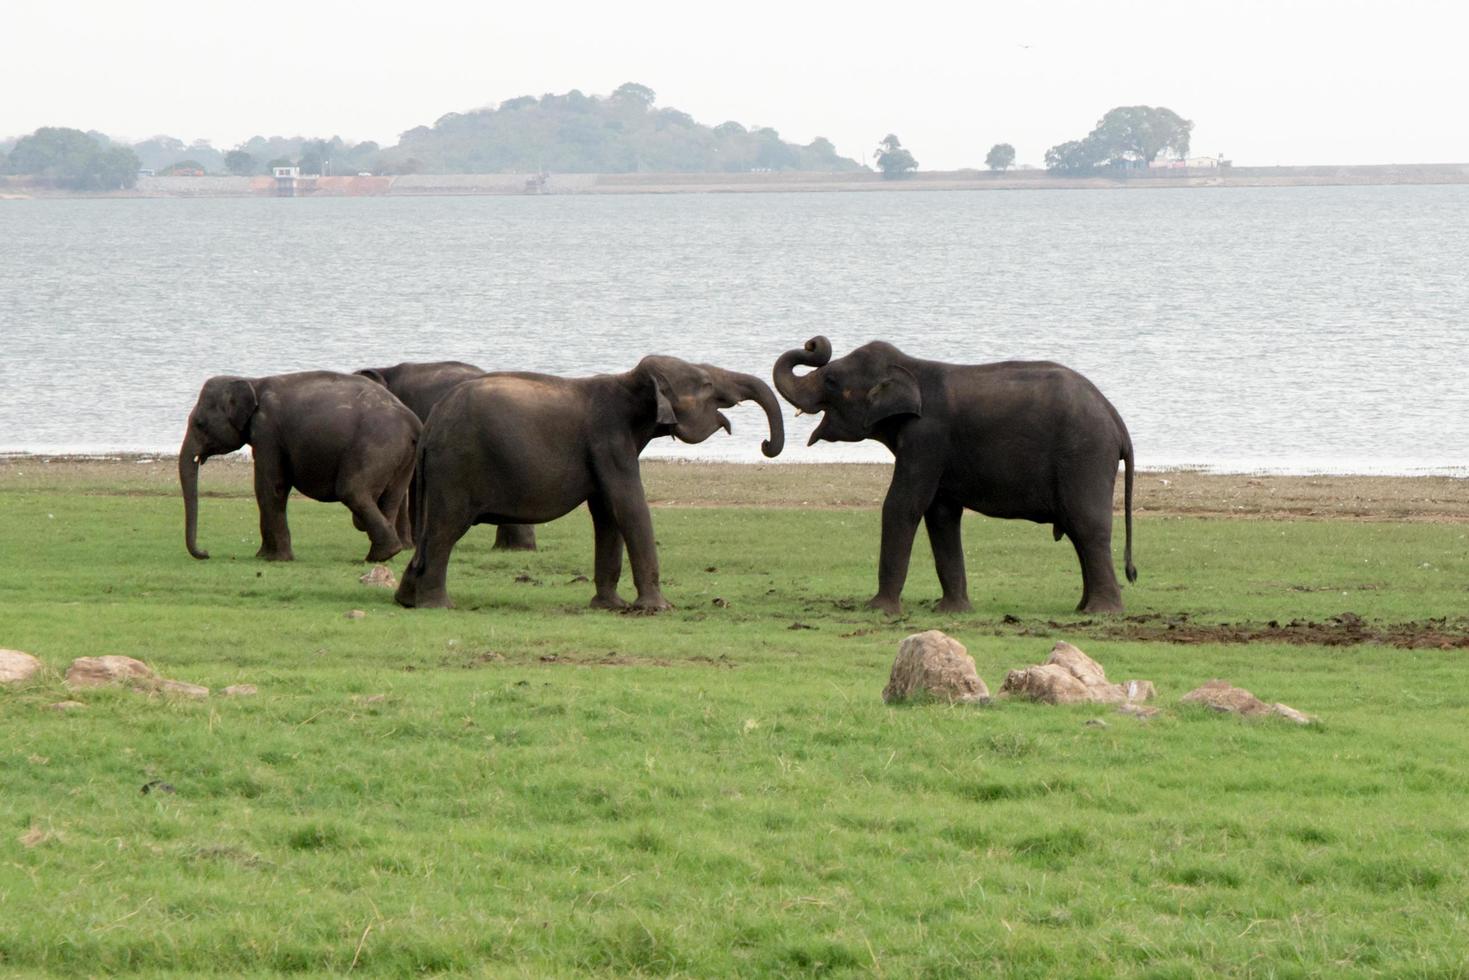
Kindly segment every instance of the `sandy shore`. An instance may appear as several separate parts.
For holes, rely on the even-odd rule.
[[[1135,514],[1255,519],[1316,519],[1469,523],[1469,479],[1444,477],[1229,475],[1176,470],[1140,472],[1135,480]],[[879,507],[892,472],[887,464],[743,464],[647,460],[641,465],[650,501],[661,506]],[[61,491],[106,494],[177,494],[176,462],[170,457],[124,455],[101,458],[92,456],[0,456],[0,492]],[[200,478],[204,495],[249,495],[252,467],[247,459],[232,457],[209,461]],[[1122,480],[1118,478],[1117,501],[1121,506]]]

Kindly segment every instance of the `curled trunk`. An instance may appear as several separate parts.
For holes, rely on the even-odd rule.
[[[823,367],[830,361],[832,352],[830,342],[823,336],[818,335],[807,341],[803,348],[788,351],[777,360],[773,373],[776,388],[785,399],[804,412],[821,411],[821,382],[816,370],[799,377],[794,372],[795,366]]]
[[[199,549],[197,543],[198,507],[198,476],[200,464],[200,446],[192,433],[185,438],[178,457],[178,467],[180,484],[185,508],[185,529],[186,547],[190,555],[197,559],[207,559],[210,554]]]
[[[770,437],[762,442],[762,452],[769,458],[774,458],[782,452],[784,445],[784,432],[783,417],[779,403],[769,386],[753,375],[727,371],[706,365],[705,367],[714,378],[724,400],[734,403],[752,400],[759,404],[766,414]]]

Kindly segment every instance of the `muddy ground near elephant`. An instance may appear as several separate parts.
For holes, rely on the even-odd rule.
[[[1388,623],[1370,622],[1348,611],[1321,621],[1294,619],[1286,623],[1274,620],[1264,623],[1195,623],[1187,613],[1127,616],[1120,621],[1092,620],[1064,623],[1053,621],[1033,625],[1007,615],[1003,625],[1012,628],[1011,635],[1049,636],[1051,632],[1081,633],[1094,638],[1193,645],[1206,644],[1245,644],[1262,643],[1337,647],[1375,644],[1407,649],[1469,650],[1469,619],[1440,617],[1419,621]]]
[[[1278,520],[1299,519],[1469,523],[1469,478],[1418,476],[1301,476],[1207,473],[1193,470],[1141,471],[1134,482],[1136,515]],[[664,507],[879,507],[892,470],[888,464],[746,464],[645,460],[642,465],[649,502]],[[0,455],[0,489],[51,488],[96,493],[178,493],[176,463],[171,457],[121,454],[103,457],[80,456]],[[247,457],[235,456],[210,460],[201,475],[201,491],[205,496],[245,494],[250,490],[251,470]],[[1121,509],[1122,479],[1117,480],[1117,505]]]

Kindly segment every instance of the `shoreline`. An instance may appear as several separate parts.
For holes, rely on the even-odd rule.
[[[1139,517],[1181,517],[1258,520],[1329,520],[1469,524],[1469,476],[1437,476],[1229,474],[1182,468],[1136,471],[1134,513]],[[642,471],[650,504],[665,507],[838,508],[879,509],[890,479],[891,463],[744,463],[689,460],[643,459]],[[73,492],[94,495],[177,495],[176,459],[170,454],[118,454],[101,455],[0,454],[0,492]],[[247,457],[235,455],[209,460],[200,476],[202,496],[249,496],[252,484],[252,463]],[[1123,487],[1120,471],[1115,490],[1115,506],[1121,511]]]
[[[302,178],[290,197],[398,197],[620,195],[624,194],[878,192],[1005,190],[1145,190],[1192,188],[1339,186],[1383,186],[1469,184],[1469,163],[1338,166],[1254,167],[1175,170],[1140,176],[1107,175],[1063,176],[1040,170],[993,172],[976,170],[922,171],[892,181],[874,172],[686,173],[560,174],[420,174],[381,176]],[[24,177],[0,177],[0,201],[57,199],[270,198],[278,196],[275,178],[222,176],[162,177],[141,177],[133,189],[104,192],[68,191]]]

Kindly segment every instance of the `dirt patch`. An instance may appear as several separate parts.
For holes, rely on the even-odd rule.
[[[1349,611],[1322,621],[1295,619],[1285,623],[1275,620],[1264,623],[1197,623],[1188,614],[1128,616],[1118,621],[1085,620],[1067,625],[1049,620],[1041,630],[1016,621],[1018,635],[1048,634],[1060,631],[1102,639],[1173,643],[1185,645],[1265,643],[1340,647],[1374,643],[1404,649],[1469,649],[1469,620],[1440,618],[1389,624],[1369,622]]]
[[[1141,472],[1136,475],[1134,511],[1139,516],[1173,516],[1265,520],[1295,519],[1469,523],[1469,477],[1442,477],[1229,475],[1178,470]],[[880,508],[892,475],[891,464],[751,464],[645,460],[642,470],[649,501],[659,507],[771,507],[817,509]],[[138,494],[177,495],[177,461],[170,456],[120,455],[102,456],[0,456],[0,491],[47,490],[115,495]],[[253,469],[248,458],[237,455],[209,460],[200,475],[204,496],[250,496]],[[1118,478],[1115,505],[1121,511],[1123,486]]]

